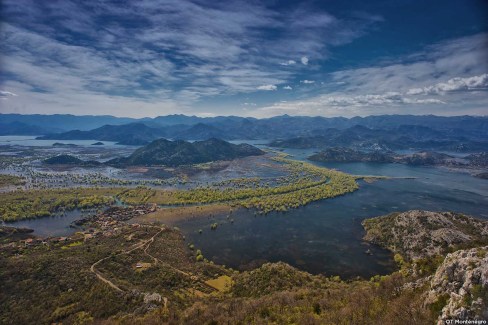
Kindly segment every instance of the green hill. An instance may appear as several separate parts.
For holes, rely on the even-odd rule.
[[[212,138],[204,141],[197,141],[192,143],[181,140],[171,141],[164,139],[156,140],[145,146],[136,150],[130,157],[113,159],[107,164],[116,165],[142,165],[146,166],[159,165],[174,166],[203,163],[207,162],[223,160],[230,160],[250,156],[261,155],[265,153],[257,148],[247,144],[242,144],[236,145],[216,138]]]

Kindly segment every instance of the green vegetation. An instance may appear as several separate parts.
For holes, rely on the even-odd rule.
[[[314,201],[339,196],[359,189],[356,177],[337,171],[315,166],[309,163],[288,159],[283,155],[272,158],[283,165],[290,173],[287,182],[274,187],[265,184],[258,187],[244,187],[242,181],[237,182],[238,186],[222,189],[216,189],[210,186],[186,190],[179,190],[167,191],[140,187],[122,192],[117,196],[123,201],[130,204],[145,202],[155,203],[163,205],[179,205],[206,204],[226,202],[247,208],[256,208],[262,213],[267,213],[273,211],[285,211],[302,206]],[[256,184],[257,178],[247,183]]]
[[[17,186],[24,185],[25,183],[25,179],[21,177],[17,176],[11,175],[0,174],[0,187],[11,186]]]
[[[135,227],[118,224],[118,233],[110,236],[98,236],[81,243],[79,239],[71,238],[62,243],[52,242],[28,246],[22,244],[3,246],[0,252],[0,304],[2,308],[0,323],[32,324],[100,322],[110,324],[158,324],[162,323],[231,324],[291,323],[300,324],[400,324],[409,321],[422,324],[433,323],[435,317],[422,304],[422,289],[412,291],[403,289],[406,279],[397,273],[370,281],[361,280],[345,282],[336,277],[315,276],[298,270],[284,263],[268,264],[249,272],[235,272],[206,261],[200,250],[190,251],[179,231],[150,226]],[[98,260],[96,271],[122,291],[117,290],[100,280],[90,269]],[[133,250],[137,243],[140,249]],[[162,297],[168,301],[167,307]],[[157,300],[147,299],[152,296]]]
[[[147,203],[154,203],[167,206],[178,206],[222,203],[249,208],[255,208],[261,213],[267,213],[273,211],[284,211],[304,205],[314,201],[333,197],[351,192],[359,189],[355,177],[341,172],[315,166],[309,163],[291,160],[282,153],[272,159],[283,167],[290,175],[270,181],[265,181],[259,178],[243,178],[227,180],[201,187],[184,190],[165,190],[149,188],[141,186],[134,188],[93,188],[52,189],[19,191],[6,193],[0,197],[0,220],[9,221],[30,218],[49,216],[55,213],[61,213],[75,209],[85,209],[109,205],[114,202],[114,197],[126,203],[135,205]],[[122,186],[132,185],[132,181],[119,180],[115,183],[110,179],[101,175],[65,176],[60,175],[60,180],[64,182],[83,183],[92,185],[111,184]],[[38,173],[31,175],[31,185],[34,186],[53,175]],[[3,175],[0,179],[13,184],[18,184],[22,181],[14,176]],[[156,185],[165,184],[164,179],[152,182]],[[47,182],[59,182],[57,178]],[[273,182],[275,186],[269,185]]]
[[[363,280],[342,281],[339,276],[312,275],[296,269],[284,263],[269,263],[251,271],[237,272],[209,262],[192,243],[186,243],[182,234],[178,230],[158,226],[130,225],[120,222],[110,228],[107,235],[99,233],[107,224],[105,219],[86,232],[94,235],[87,239],[80,232],[65,241],[38,242],[27,245],[20,241],[0,242],[0,304],[2,308],[0,323],[56,323],[74,324],[82,321],[111,324],[179,324],[183,323],[214,324],[402,324],[410,322],[421,324],[433,324],[442,309],[449,301],[449,295],[440,294],[434,301],[426,304],[426,294],[431,288],[428,281],[418,281],[437,268],[444,256],[413,261],[406,260],[398,252],[394,257],[403,270],[388,275],[372,277],[369,281]],[[484,302],[488,299],[488,289],[476,283],[464,298],[467,306],[479,298]],[[484,248],[474,252],[478,257],[487,255]],[[4,229],[5,237],[10,235],[11,229]],[[417,272],[402,272],[408,268]]]
[[[430,310],[433,317],[435,317],[439,315],[441,311],[447,303],[450,297],[448,294],[444,294],[444,295],[439,296],[437,300],[433,303],[429,305]]]
[[[406,280],[398,273],[383,277],[376,282],[358,281],[349,282],[336,281],[320,276],[314,276],[297,270],[283,263],[275,264],[266,264],[255,270],[232,275],[232,286],[228,292],[219,298],[202,300],[188,308],[172,322],[177,323],[220,324],[400,324],[411,322],[418,324],[433,324],[435,318],[422,304],[422,290],[409,291],[401,289]],[[162,320],[155,315],[148,318],[155,322]]]
[[[112,196],[119,191],[115,189],[95,189],[78,188],[76,189],[61,189],[18,191],[3,193],[0,197],[0,219],[7,221],[12,221],[22,219],[49,216],[55,213],[59,213],[76,209],[85,209],[114,204],[114,199]]]

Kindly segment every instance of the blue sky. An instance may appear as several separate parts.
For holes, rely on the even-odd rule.
[[[482,0],[414,1],[408,0],[354,1],[190,1],[186,0],[136,1],[72,1],[4,0],[1,15],[0,113],[39,113],[104,114],[139,117],[179,113],[203,116],[230,115],[265,117],[280,115],[360,116],[386,114],[488,115],[488,3]]]

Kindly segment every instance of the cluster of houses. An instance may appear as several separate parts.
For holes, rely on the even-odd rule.
[[[101,235],[109,237],[118,234],[121,228],[126,225],[125,222],[135,217],[156,211],[157,207],[154,203],[154,205],[146,205],[126,207],[113,207],[100,214],[90,216],[76,222],[77,226],[89,227],[84,233],[85,235],[85,240],[92,237]],[[138,227],[138,224],[133,224],[132,227]]]
[[[156,211],[157,207],[154,203],[154,205],[149,205],[125,207],[113,207],[100,214],[89,216],[75,222],[73,227],[78,227],[83,226],[84,230],[75,233],[68,237],[51,237],[45,238],[31,237],[18,241],[9,242],[8,246],[13,248],[18,247],[25,247],[37,245],[45,245],[61,243],[68,243],[82,240],[84,241],[95,237],[102,236],[110,237],[111,236],[117,235],[126,224],[125,222],[135,217]],[[140,224],[132,224],[131,227],[140,227]]]
[[[80,238],[83,238],[83,234],[79,233],[75,233],[73,236],[69,237],[62,236],[60,237],[51,237],[43,238],[35,237],[31,237],[18,241],[12,241],[5,246],[12,248],[21,247],[26,247],[38,245],[45,245],[61,243],[68,243],[74,241],[80,240]]]

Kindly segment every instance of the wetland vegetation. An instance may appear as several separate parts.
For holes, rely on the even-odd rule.
[[[18,191],[7,193],[0,198],[2,205],[0,209],[0,217],[5,221],[12,221],[18,219],[47,216],[57,211],[89,208],[108,205],[114,202],[114,197],[128,204],[154,203],[164,206],[179,206],[201,204],[227,203],[232,206],[238,206],[248,208],[256,208],[259,213],[268,213],[272,211],[283,211],[305,205],[313,201],[329,198],[355,191],[359,188],[355,177],[341,172],[315,166],[309,163],[291,160],[282,154],[271,158],[278,163],[288,172],[288,176],[275,181],[276,186],[271,185],[269,180],[263,181],[258,178],[242,179],[231,179],[204,187],[199,187],[186,190],[168,190],[140,187],[124,189],[102,187],[96,188],[59,189]],[[94,179],[88,178],[84,179],[92,185],[107,181],[101,175]],[[121,180],[119,185],[125,185]],[[41,173],[36,177],[42,177]]]
[[[117,193],[117,190],[106,188],[102,189],[90,188],[73,188],[69,189],[52,189],[44,190],[14,191],[0,194],[0,218],[4,221],[12,221],[29,218],[44,217],[49,216],[55,213],[62,213],[65,211],[70,211],[76,209],[85,209],[108,206],[114,203],[113,195]]]
[[[59,215],[75,209],[92,211],[87,224],[80,223],[79,231],[67,237],[38,239],[28,230],[12,231],[4,225],[0,233],[2,249],[0,279],[3,283],[0,298],[4,310],[1,321],[11,320],[22,323],[40,322],[87,323],[103,320],[109,323],[129,324],[198,322],[203,323],[270,323],[335,323],[345,319],[358,321],[364,324],[391,323],[415,320],[421,323],[433,323],[450,300],[444,299],[442,286],[436,294],[430,293],[426,277],[435,275],[443,267],[445,250],[431,258],[421,257],[412,262],[402,250],[394,255],[400,271],[367,279],[352,278],[345,281],[335,274],[313,275],[282,263],[266,263],[249,271],[237,271],[214,263],[212,255],[195,241],[188,242],[179,230],[160,224],[161,220],[196,218],[208,219],[207,223],[196,231],[199,237],[216,238],[242,216],[236,210],[246,208],[265,214],[286,211],[318,201],[358,191],[361,179],[367,182],[386,179],[380,176],[357,176],[292,158],[284,153],[272,152],[250,161],[250,165],[262,168],[265,172],[226,173],[233,164],[217,169],[208,164],[165,171],[165,178],[120,178],[117,171],[91,170],[75,165],[66,167],[35,165],[45,154],[32,150],[33,156],[5,158],[5,169],[19,176],[9,177],[7,183],[22,186],[22,190],[8,190],[0,195],[0,216],[3,221]],[[120,202],[134,209],[134,216],[122,212],[112,214],[125,217],[98,217],[100,210]],[[465,298],[472,301],[485,294],[481,287]],[[138,204],[157,204],[160,208],[139,208]],[[476,247],[479,242],[470,242],[455,248]],[[218,214],[228,215],[224,221],[212,217]],[[22,313],[28,306],[35,306],[31,313]],[[433,297],[427,303],[424,297],[427,292]],[[21,274],[10,271],[23,269]],[[212,177],[200,177],[207,172]],[[364,224],[370,229],[372,221]],[[143,169],[132,169],[136,174]],[[41,295],[30,295],[33,290]],[[223,177],[214,177],[223,171]],[[412,283],[421,283],[412,289]]]
[[[13,175],[8,175],[0,174],[0,187],[13,186],[15,186],[24,185],[26,180],[21,177]]]
[[[271,158],[281,164],[289,173],[288,177],[280,179],[280,184],[276,186],[270,186],[269,182],[263,182],[255,178],[244,181],[242,179],[225,181],[218,184],[227,186],[223,189],[215,189],[214,186],[202,187],[186,190],[169,191],[145,188],[130,189],[121,193],[118,198],[129,204],[137,204],[141,202],[155,203],[161,205],[209,204],[226,202],[233,206],[239,206],[247,208],[255,208],[261,213],[268,213],[272,211],[285,211],[302,206],[314,201],[339,196],[357,190],[359,187],[354,176],[325,168],[315,166],[310,163],[292,160],[283,155]]]

